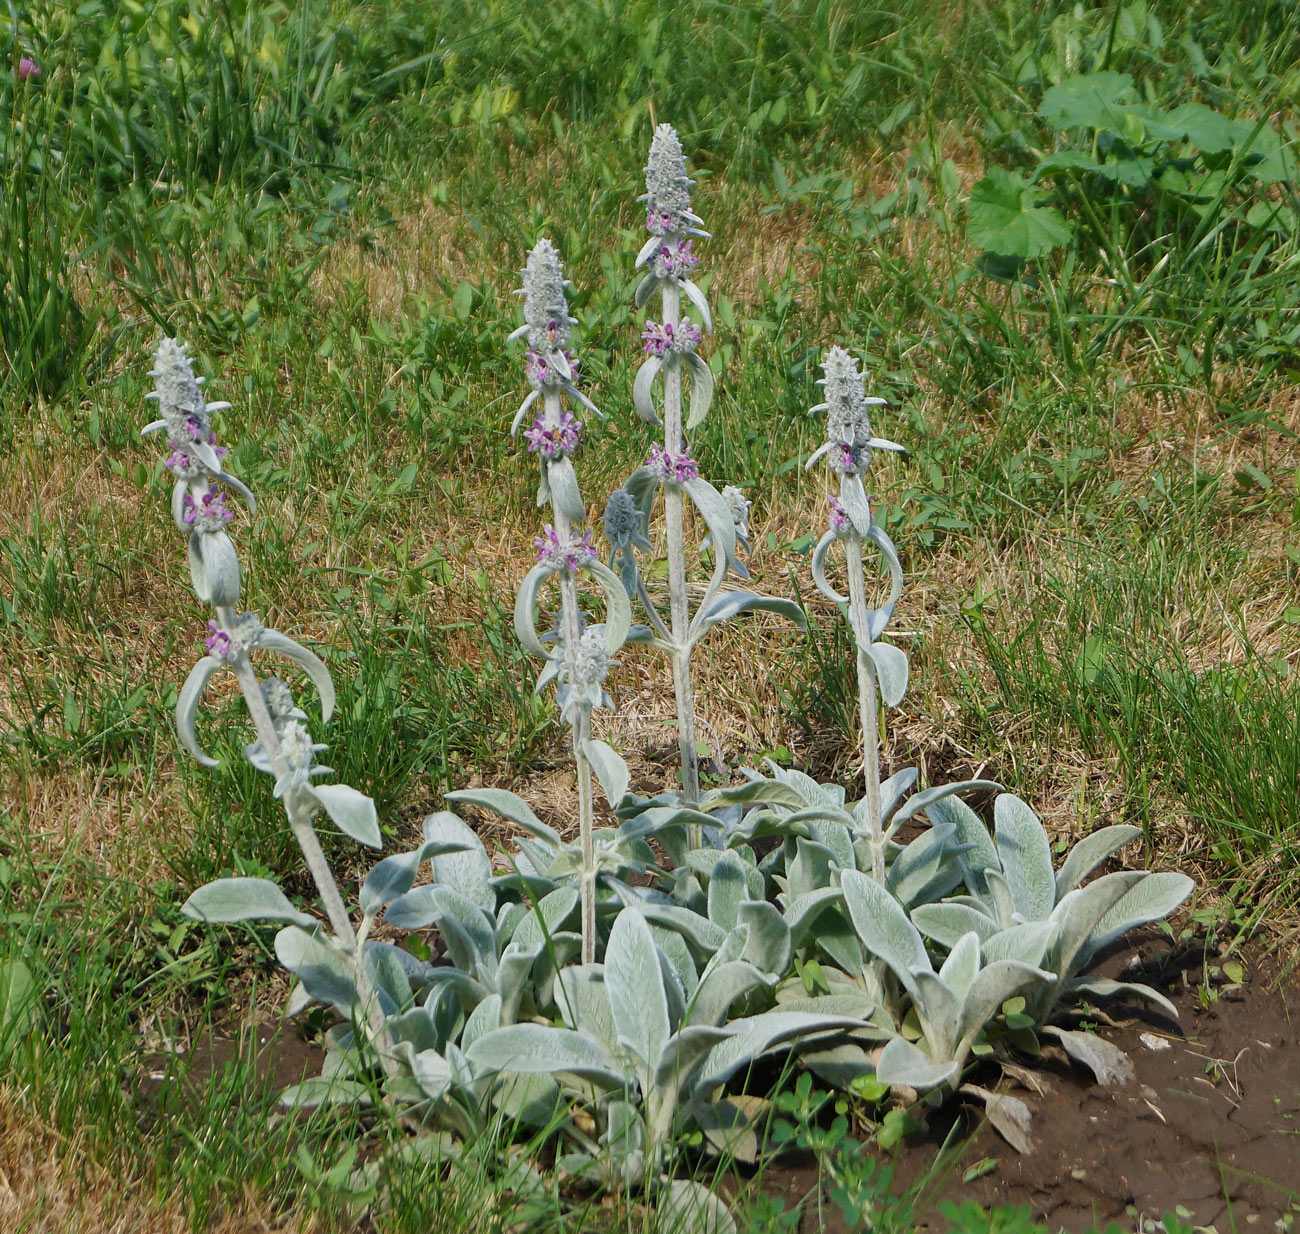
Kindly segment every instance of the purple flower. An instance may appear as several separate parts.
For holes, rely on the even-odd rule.
[[[692,251],[692,241],[679,239],[665,243],[654,253],[652,271],[657,278],[683,278],[689,276],[699,263]]]
[[[834,496],[828,496],[828,503],[830,510],[830,529],[837,534],[841,534],[849,522],[848,517],[840,500]]]
[[[173,450],[166,460],[164,465],[179,475],[183,473],[190,473],[193,467],[193,461],[189,455],[183,451]]]
[[[548,422],[544,414],[537,417],[531,427],[524,434],[530,452],[538,452],[544,457],[549,459],[571,455],[577,448],[582,423],[569,412],[562,411],[558,422]]]
[[[208,653],[219,658],[225,658],[231,654],[232,646],[232,641],[229,635],[213,620],[208,620],[209,635],[204,639],[204,646]]]
[[[581,538],[562,540],[552,525],[547,524],[544,529],[544,535],[534,538],[537,562],[549,564],[555,569],[564,568],[573,573],[595,559],[596,553],[589,530],[583,532]]]
[[[224,493],[217,489],[209,489],[196,504],[192,495],[186,494],[183,505],[183,521],[195,531],[209,533],[221,530],[235,515],[226,506]]]
[[[18,63],[17,70],[17,77],[24,80],[40,76],[42,71],[39,65],[31,57],[21,57]]]
[[[646,466],[656,473],[663,482],[679,484],[698,477],[698,463],[690,457],[689,446],[684,446],[681,454],[673,455],[657,444],[652,446]]]
[[[871,460],[871,448],[866,444],[853,444],[842,442],[836,443],[829,456],[830,466],[834,472],[846,475],[862,475],[868,470]]]
[[[560,371],[553,366],[549,356],[530,348],[525,357],[525,374],[530,385],[535,389],[540,389],[546,386],[563,384],[566,380]],[[578,373],[578,361],[574,353],[567,349],[558,349],[568,362],[572,381],[576,381]]]
[[[689,318],[683,318],[675,327],[673,323],[660,324],[648,319],[642,334],[644,350],[648,355],[661,357],[669,353],[679,355],[694,352],[702,337],[700,328],[692,323]]]

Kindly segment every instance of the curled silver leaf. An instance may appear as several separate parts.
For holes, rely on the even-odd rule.
[[[250,489],[238,478],[223,470],[217,476],[221,484],[232,489],[240,495],[248,507],[250,513],[256,513],[256,498]]]
[[[635,303],[637,308],[643,308],[648,301],[659,281],[653,274],[649,273],[640,282],[635,293]]]
[[[633,393],[634,408],[642,420],[652,425],[659,426],[662,422],[654,407],[652,392],[653,381],[662,368],[662,361],[659,357],[649,356],[638,370],[634,380]]]
[[[281,655],[291,660],[302,668],[317,690],[321,701],[322,720],[328,721],[334,709],[336,697],[335,690],[327,667],[316,655],[289,637],[273,629],[263,629],[258,634],[255,646]]]
[[[567,457],[558,457],[547,462],[545,469],[553,508],[574,523],[579,523],[585,520],[585,507],[581,497],[576,474],[572,461]]]
[[[842,478],[840,499],[844,510],[858,536],[867,537],[873,524],[869,500],[866,494],[860,476],[848,475]]]
[[[811,563],[812,578],[819,591],[837,605],[848,604],[848,599],[836,592],[829,582],[825,572],[825,559],[830,546],[839,538],[834,531],[828,530],[822,537],[813,551]]]
[[[836,443],[829,441],[822,444],[808,459],[805,464],[805,469],[809,469],[823,456],[836,447]]]
[[[585,569],[598,580],[605,595],[607,614],[604,626],[608,651],[613,654],[622,646],[631,627],[631,606],[621,579],[607,566],[597,558],[586,564]]]
[[[604,412],[600,411],[590,399],[572,384],[567,384],[562,387],[565,392],[578,401],[588,410],[602,420],[607,419]]]
[[[684,482],[683,487],[703,517],[713,538],[714,549],[721,554],[729,566],[735,562],[736,548],[736,536],[734,518],[729,504],[713,486],[699,477]]]
[[[219,657],[205,656],[196,663],[187,678],[179,694],[175,716],[178,737],[182,746],[200,765],[211,768],[219,766],[219,761],[206,754],[199,745],[195,734],[194,723],[198,705],[208,682],[214,673],[225,665]]]
[[[652,234],[647,240],[639,252],[633,267],[639,269],[649,260],[663,243],[663,237]]]
[[[521,583],[516,598],[514,613],[514,630],[519,641],[531,654],[548,660],[550,655],[538,636],[534,615],[537,604],[537,595],[541,585],[553,572],[553,568],[545,563],[539,563],[530,570]]]
[[[156,420],[145,426],[140,432],[141,436],[146,436],[162,430],[166,428],[167,424],[166,420]],[[154,397],[154,394],[146,394],[146,398]]]
[[[713,329],[713,324],[710,310],[702,291],[692,280],[681,280],[680,287],[690,301],[700,313],[705,330],[711,333]]]
[[[686,426],[690,431],[703,422],[710,408],[714,392],[714,378],[708,363],[696,353],[689,353],[685,356],[686,364],[691,373],[690,411]]]
[[[239,603],[240,585],[240,569],[234,544],[224,531],[210,532],[196,532],[191,537],[191,545],[198,539],[198,552],[202,562],[208,595],[206,600],[217,607],[234,607]],[[193,552],[190,559],[193,565]]]
[[[514,436],[520,427],[527,411],[539,396],[540,390],[535,389],[530,391],[516,413],[511,424],[510,435]]]
[[[179,531],[188,533],[190,529],[184,520],[184,503],[189,490],[189,483],[185,480],[177,480],[173,488],[171,503],[171,509],[175,524]]]
[[[188,557],[191,575],[192,586],[198,599],[205,604],[213,603],[208,578],[206,566],[198,544],[199,536],[193,534],[188,537]]]
[[[891,576],[891,587],[888,599],[879,611],[892,615],[895,606],[903,591],[904,579],[901,565],[896,548],[884,529],[874,522],[867,534],[870,539],[877,544],[888,565]],[[873,639],[878,637],[878,632],[872,634]]]

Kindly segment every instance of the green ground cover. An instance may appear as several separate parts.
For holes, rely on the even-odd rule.
[[[827,343],[853,345],[884,397],[881,430],[911,450],[877,477],[878,508],[914,580],[898,622],[911,641],[914,687],[886,737],[889,760],[991,776],[1037,804],[1061,839],[1103,820],[1140,823],[1151,859],[1199,874],[1210,913],[1241,925],[1292,902],[1300,841],[1295,606],[1300,248],[1292,156],[1300,22],[1289,3],[1009,4],[564,3],[117,5],[17,6],[0,19],[11,60],[0,81],[0,911],[0,964],[22,957],[43,995],[41,1014],[4,1030],[0,1136],[45,1163],[13,1197],[14,1229],[97,1228],[107,1204],[135,1229],[249,1229],[260,1218],[347,1228],[345,1150],[358,1129],[335,1118],[266,1126],[276,1086],[249,1054],[190,1086],[142,1078],[210,1023],[235,1036],[249,1003],[270,1017],[284,996],[265,930],[211,931],[179,917],[188,890],[222,874],[297,870],[279,806],[235,756],[214,776],[178,759],[170,710],[204,628],[166,512],[159,451],[140,440],[148,356],[162,333],[184,337],[226,400],[233,469],[260,493],[259,513],[237,528],[258,608],[326,648],[342,695],[328,738],[341,777],[376,797],[389,836],[408,839],[444,791],[481,779],[567,802],[556,727],[510,630],[511,598],[535,533],[534,470],[505,432],[518,400],[516,272],[539,233],[553,236],[575,285],[586,389],[611,418],[587,440],[583,483],[602,494],[643,459],[649,439],[629,408],[639,335],[631,298],[642,224],[634,200],[652,122],[671,120],[687,145],[709,222],[715,412],[693,445],[705,472],[755,498],[753,572],[765,592],[805,595],[810,634],[765,624],[711,643],[698,665],[706,736],[732,766],[767,753],[849,780],[857,737],[851,663],[837,617],[804,580],[825,507],[820,484],[801,469],[821,430],[806,414]],[[540,1228],[620,1227],[644,1218],[563,1196],[555,1179],[521,1209],[485,1147],[452,1170],[412,1161],[397,1172],[381,1230],[478,1228],[486,1210]],[[640,772],[663,781],[672,688],[658,663],[629,651],[612,686],[628,719],[611,731]],[[238,755],[237,710],[208,728],[213,752]],[[772,664],[770,673],[737,673],[740,640]],[[760,1204],[753,1228],[783,1228]]]

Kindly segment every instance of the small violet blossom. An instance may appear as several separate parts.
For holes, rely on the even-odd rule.
[[[204,646],[208,654],[223,659],[229,657],[232,651],[232,641],[228,633],[221,628],[214,619],[207,622],[210,634],[204,639]]]
[[[220,531],[234,516],[225,503],[225,494],[219,490],[213,489],[203,494],[200,500],[197,504],[191,494],[185,494],[183,510],[183,522],[197,532],[208,533]]]
[[[689,446],[684,446],[681,454],[673,455],[656,443],[652,447],[646,466],[665,483],[680,484],[698,477],[698,463],[690,457]]]
[[[549,459],[571,455],[577,449],[582,422],[576,419],[570,412],[562,411],[558,421],[548,421],[544,415],[539,415],[524,435],[530,452],[536,452]]]
[[[21,57],[18,63],[17,70],[18,78],[24,80],[40,76],[42,71],[39,65],[31,57]]]
[[[533,539],[537,550],[536,559],[539,564],[546,564],[557,570],[562,568],[574,573],[595,559],[596,553],[589,530],[583,532],[581,538],[562,540],[552,525],[548,523],[544,529],[544,535]]]
[[[834,496],[828,496],[828,503],[830,510],[830,516],[829,523],[831,531],[838,535],[845,534],[845,529],[850,526],[848,516],[840,499]]]
[[[660,246],[655,251],[651,260],[651,271],[657,279],[681,278],[689,277],[699,263],[699,259],[692,253],[692,240],[686,239],[671,241]]]
[[[683,318],[677,326],[667,322],[660,324],[647,319],[642,335],[645,354],[660,357],[670,353],[680,355],[694,352],[701,339],[701,329],[687,318]]]

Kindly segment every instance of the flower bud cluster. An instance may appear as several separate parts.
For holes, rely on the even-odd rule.
[[[702,336],[701,329],[688,318],[683,318],[676,326],[670,322],[660,324],[647,319],[642,335],[645,354],[653,356],[662,357],[668,354],[681,355],[693,353],[699,345]]]
[[[844,535],[851,527],[848,516],[840,499],[832,495],[828,497],[829,513],[829,529],[837,535]]]
[[[600,690],[608,675],[611,660],[603,630],[592,628],[585,631],[579,638],[572,670],[573,684],[586,691]]]
[[[182,519],[186,527],[196,532],[205,533],[213,533],[223,530],[226,524],[233,519],[234,514],[227,506],[224,492],[219,489],[208,489],[197,502],[190,493],[184,495]]]
[[[690,456],[689,446],[684,446],[680,454],[671,453],[657,443],[652,445],[650,455],[645,465],[665,483],[679,484],[699,477],[698,463]]]
[[[526,375],[534,389],[571,383],[575,361],[569,352],[570,326],[564,279],[557,252],[549,240],[543,238],[530,250],[523,275],[525,333],[529,349],[526,361]]]
[[[543,536],[535,537],[536,561],[540,564],[545,564],[556,570],[565,569],[573,574],[596,558],[596,553],[589,530],[583,532],[580,538],[562,539],[551,524],[546,524]]]
[[[746,498],[742,490],[736,486],[728,485],[722,489],[722,496],[729,506],[737,535],[744,541],[748,540],[750,529],[750,512],[753,502]]]
[[[204,640],[204,646],[209,655],[222,659],[230,659],[255,647],[263,626],[255,613],[245,612],[235,619],[229,628],[224,627],[214,620],[207,621],[209,633]],[[282,683],[278,683],[283,688],[287,690]]]
[[[646,185],[647,232],[657,236],[677,235],[687,230],[696,217],[691,213],[690,188],[694,182],[687,177],[685,158],[679,138],[671,125],[662,124],[657,127],[653,136],[646,169]]]
[[[196,377],[184,345],[174,338],[164,338],[155,351],[154,366],[149,375],[155,379],[155,390],[145,396],[158,402],[161,419],[160,427],[165,427],[172,454],[166,464],[182,478],[191,478],[203,472],[193,447],[198,442],[224,454],[224,449],[218,447],[211,423],[211,413],[229,407],[227,402],[207,404],[202,393],[203,379]]]
[[[566,457],[575,452],[579,444],[582,422],[566,411],[561,411],[558,420],[548,420],[545,414],[538,416],[531,427],[524,434],[530,452],[535,452],[547,459]]]
[[[835,346],[828,351],[824,364],[824,385],[827,414],[827,440],[851,444],[867,443],[872,435],[869,417],[869,404],[865,393],[862,376],[853,357],[845,349]]]

